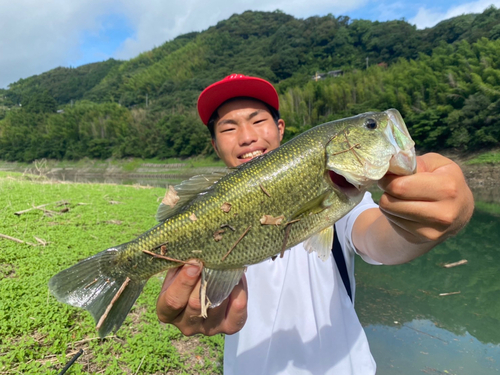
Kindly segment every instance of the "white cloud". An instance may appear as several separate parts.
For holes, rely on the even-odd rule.
[[[467,3],[452,7],[445,12],[442,12],[432,8],[430,9],[423,7],[419,8],[417,15],[408,22],[416,25],[420,29],[434,26],[441,21],[454,17],[470,13],[482,13],[487,8],[492,5],[500,8],[500,0],[479,0],[473,2]]]
[[[306,17],[317,14],[325,14],[329,12],[334,12],[338,15],[349,10],[356,9],[364,4],[369,0],[354,0],[347,2],[340,0],[312,0],[308,1],[300,0],[256,0],[252,1],[240,0],[231,1],[225,0],[186,0],[179,2],[167,2],[159,0],[149,0],[138,8],[136,0],[123,0],[124,11],[137,30],[136,36],[126,40],[121,48],[117,53],[118,58],[127,59],[161,44],[173,38],[178,35],[192,31],[201,31],[236,13],[241,13],[246,10],[253,10],[272,11],[278,9],[298,17]]]
[[[127,20],[129,25],[133,30],[133,37],[126,39],[114,54],[115,58],[128,59],[161,44],[183,33],[203,30],[232,15],[249,9],[268,11],[279,9],[300,18],[318,14],[332,13],[340,15],[367,4],[369,0],[308,0],[183,0],[179,1],[165,0],[144,0],[140,2],[136,0],[14,0],[0,0],[0,13],[2,17],[0,24],[0,87],[5,87],[21,78],[26,78],[66,64],[70,61],[82,61],[81,39],[88,35],[98,35],[104,27],[102,23],[106,16],[117,15]]]
[[[70,2],[63,0],[47,0],[42,3],[36,0],[18,0],[14,1],[0,0],[0,13],[2,17],[0,24],[0,87],[4,87],[20,78],[24,78],[59,66],[70,56],[78,55],[79,36],[82,30],[90,30],[99,28],[96,16],[106,12],[107,4],[106,0],[74,0]]]

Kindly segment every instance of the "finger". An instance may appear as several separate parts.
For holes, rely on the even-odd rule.
[[[411,201],[398,199],[388,194],[383,194],[379,202],[379,207],[383,214],[387,217],[389,214],[396,218],[400,218],[433,226],[440,225],[444,226],[441,229],[451,225],[456,220],[460,213],[457,207],[450,201],[435,202],[421,201]]]
[[[233,334],[237,332],[242,329],[247,319],[247,308],[248,296],[247,283],[244,275],[240,282],[234,289],[229,298],[228,305],[226,311],[226,319],[224,325],[224,333],[229,334]]]
[[[157,302],[157,314],[161,322],[169,323],[185,309],[196,286],[199,282],[202,265],[199,261],[195,260],[190,263],[198,263],[200,266],[186,265],[180,268],[178,272],[173,279],[168,281],[170,284],[160,295]]]
[[[246,312],[247,294],[246,279],[243,278],[238,285],[234,288],[229,297],[225,300],[218,307],[208,309],[208,318],[201,318],[201,310],[197,302],[198,308],[188,304],[187,308],[172,322],[187,336],[198,333],[210,336],[220,333],[233,334],[240,330],[246,321]],[[199,300],[199,295],[195,295]]]
[[[438,225],[436,226],[429,226],[422,223],[408,220],[388,214],[386,216],[390,224],[395,231],[408,242],[418,244],[433,241],[441,241],[445,239],[446,227]]]
[[[423,201],[438,201],[448,199],[452,199],[456,197],[458,193],[458,182],[453,178],[454,174],[446,173],[446,171],[432,173],[426,172],[408,176],[400,176],[388,175],[382,178],[379,182],[379,187],[386,193],[396,198],[404,200]]]

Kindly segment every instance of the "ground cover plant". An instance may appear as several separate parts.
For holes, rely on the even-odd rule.
[[[57,374],[81,348],[84,352],[67,374],[208,374],[221,373],[223,336],[184,338],[175,327],[160,324],[155,313],[156,299],[161,287],[162,275],[155,276],[149,281],[121,329],[115,334],[99,340],[92,319],[87,312],[59,303],[48,292],[47,283],[51,276],[77,262],[108,247],[131,240],[155,224],[154,216],[159,198],[165,193],[163,188],[94,184],[55,183],[39,177],[29,177],[14,173],[0,172],[0,234],[11,237],[0,238],[0,374]]]

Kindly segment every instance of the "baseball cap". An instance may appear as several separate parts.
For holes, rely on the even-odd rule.
[[[260,78],[242,75],[243,74],[231,74],[223,79],[207,87],[199,96],[197,105],[199,115],[203,123],[207,125],[210,118],[214,111],[222,104],[229,99],[237,97],[249,97],[257,99],[269,105],[279,111],[279,102],[278,95],[272,84],[265,80]]]

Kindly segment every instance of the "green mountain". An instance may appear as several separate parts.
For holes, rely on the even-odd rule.
[[[196,99],[203,88],[233,72],[263,77],[274,83],[280,94],[283,118],[287,121],[287,139],[319,123],[369,110],[383,110],[393,106],[402,112],[419,147],[429,149],[452,147],[464,150],[497,146],[500,140],[495,125],[499,116],[500,84],[500,10],[490,7],[481,14],[469,14],[444,21],[432,28],[419,30],[403,20],[380,22],[329,16],[298,19],[281,12],[246,12],[233,16],[204,31],[186,34],[127,61],[110,60],[74,68],[59,68],[14,83],[0,94],[0,159],[27,161],[42,157],[65,158],[124,156],[153,157],[189,156],[210,151],[207,132],[197,117],[195,109]],[[342,76],[327,75],[333,71],[342,71]],[[321,79],[311,79],[317,72]]]

